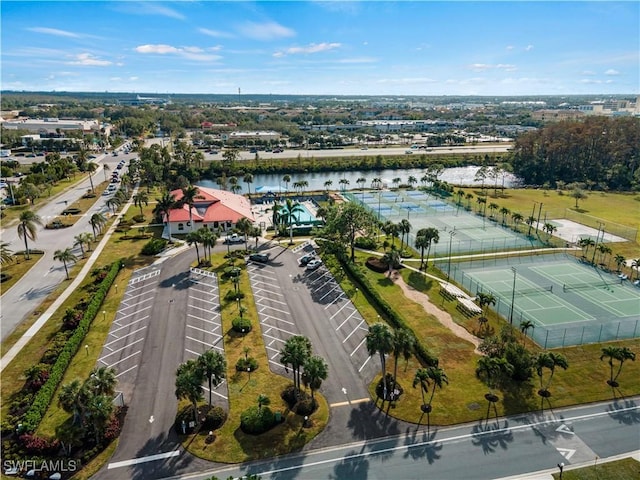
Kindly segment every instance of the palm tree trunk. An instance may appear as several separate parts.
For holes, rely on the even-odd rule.
[[[67,280],[69,280],[69,275],[67,266],[66,261],[63,261],[63,263],[65,270]]]
[[[209,405],[211,408],[212,402],[212,383],[211,376],[208,376],[209,397]]]
[[[24,235],[25,251],[25,260],[26,260],[30,259],[28,245],[26,230]]]

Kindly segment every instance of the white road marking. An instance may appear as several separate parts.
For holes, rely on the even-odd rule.
[[[134,334],[147,328],[146,326],[141,327],[141,328],[127,334],[121,337],[116,337],[112,332],[108,335],[112,335],[117,338],[105,344],[105,348],[106,347],[111,344],[121,340],[125,339],[129,336]],[[114,351],[111,349],[110,349],[110,350]]]
[[[128,372],[138,367],[135,365],[124,371],[117,374],[116,377],[117,378],[122,375],[123,375]]]
[[[345,339],[342,343],[344,344],[359,328],[365,321],[363,319],[356,327]]]
[[[101,361],[105,364],[104,359],[127,348],[140,342],[145,340],[145,338],[144,337],[127,344],[119,349],[118,349],[107,354],[100,358],[99,357],[99,361]]]
[[[174,457],[180,455],[180,450],[174,450],[174,451],[158,454],[127,460],[117,462],[109,463],[107,468],[110,469],[124,467],[157,460]]]

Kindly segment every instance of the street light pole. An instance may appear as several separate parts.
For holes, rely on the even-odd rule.
[[[510,267],[513,272],[513,280],[512,295],[512,299],[510,311],[510,315],[509,320],[511,326],[513,323],[513,319],[514,307],[515,297],[516,285],[517,271],[515,267]]]
[[[447,279],[447,283],[451,282],[450,281],[450,276],[451,258],[452,244],[452,240],[456,233],[455,228],[454,226],[454,229],[449,232],[450,237],[449,248],[448,260]]]

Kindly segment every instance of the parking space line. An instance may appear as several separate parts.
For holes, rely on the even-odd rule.
[[[187,324],[186,327],[191,328],[195,330],[201,331],[201,332],[212,335],[216,335],[215,333],[190,325]]]
[[[291,315],[290,312],[265,305],[261,305],[259,306],[264,307],[257,313],[262,313],[266,308],[277,311],[284,314]]]
[[[228,397],[225,396],[218,392],[214,390],[210,390],[213,395],[216,395],[226,400],[228,400]],[[210,391],[207,386],[203,386],[203,389],[208,392]],[[221,386],[225,383],[224,380],[217,386]]]
[[[132,305],[125,306],[124,308],[119,308],[118,311],[119,313],[123,311],[124,310],[138,306],[143,303],[147,302],[148,301],[152,301],[155,299],[152,297],[148,299],[147,299],[137,302]],[[150,307],[145,307],[145,309],[150,308],[153,306],[148,306]]]
[[[207,308],[198,307],[194,305],[189,305],[189,308],[191,308],[205,312],[210,313],[215,313],[211,310],[213,309],[205,309]]]
[[[255,274],[254,272],[253,276],[268,279],[266,280],[275,281],[276,279],[276,277],[275,276],[271,276],[259,274]]]
[[[361,366],[358,370],[359,373],[363,370],[366,365],[372,357],[370,355]]]
[[[212,331],[214,331],[222,326],[220,324],[219,322],[216,322],[202,318],[201,321],[214,325],[214,327]],[[219,316],[218,314],[217,316]]]
[[[255,292],[253,293],[256,295],[260,294],[260,292],[266,292],[271,295],[276,295],[282,297],[286,296],[283,294],[272,291],[267,290],[262,288],[256,288]]]
[[[318,300],[322,300],[334,291],[340,287],[337,284],[335,287],[330,290],[326,294],[319,298],[321,299]]]
[[[275,285],[271,283],[264,282],[259,280],[255,280],[254,283],[257,284],[262,284],[267,285],[271,287],[274,287],[281,290],[281,287],[277,285]],[[271,280],[275,280],[275,277],[274,279]]]
[[[116,342],[127,338],[127,337],[139,332],[147,328],[146,324],[145,326],[142,327],[134,331],[130,332],[125,335],[121,337],[117,337],[113,340],[109,342],[104,345],[106,347],[111,344]],[[110,332],[109,335],[113,335],[113,332]],[[110,349],[110,350],[114,351],[111,349]]]
[[[315,285],[315,283],[316,283],[323,278],[328,275],[328,272],[325,272],[317,278],[313,280],[310,284],[311,285]]]
[[[345,339],[342,343],[344,344],[359,328],[361,324],[365,322],[363,319],[357,327],[353,329],[353,330]]]
[[[283,305],[288,305],[288,303],[286,302],[281,301],[272,299],[273,298],[261,297],[275,303]]]
[[[141,349],[140,351],[137,351],[130,355],[110,365],[105,362],[101,360],[107,367],[112,368],[116,365],[136,355],[141,353]]]
[[[352,352],[351,351],[350,357],[353,356],[360,347],[361,346],[366,342],[366,336],[356,347]]]
[[[190,291],[201,293],[205,295],[217,296],[217,294],[213,293],[218,289],[204,290],[195,288],[191,288]],[[212,285],[208,285],[206,286],[210,286]]]
[[[350,302],[346,302],[343,306],[338,309],[330,318],[331,319],[332,319],[345,308],[348,306],[349,306]]]
[[[347,298],[342,290],[339,295],[325,307],[325,311],[339,300],[345,298]],[[335,287],[338,288],[339,288],[339,286]],[[347,304],[348,306],[348,301]]]
[[[286,340],[270,335],[267,333],[263,333],[263,337],[264,336],[271,339],[275,341],[282,342],[283,344],[286,343]],[[268,330],[270,331],[272,329],[278,330],[279,329],[269,326],[272,327]]]
[[[295,325],[295,323],[293,322],[287,321],[283,319],[269,315],[264,315],[263,317],[263,321],[269,319],[273,319],[279,322],[282,322],[291,325]]]
[[[189,298],[194,300],[199,301],[210,304],[213,304],[217,306],[220,304],[217,302],[212,301],[196,297],[190,295]]]
[[[344,324],[350,320],[354,315],[358,313],[357,310],[355,310],[336,328],[336,332],[337,331],[344,326]]]
[[[204,345],[208,347],[214,347],[214,345],[217,341],[210,344],[211,343],[202,340],[191,337],[187,335],[186,334],[185,338],[193,341],[200,344]],[[218,334],[217,336],[221,338]]]
[[[138,367],[136,366],[138,365],[133,365],[135,366],[128,368],[130,369],[124,370],[125,371],[119,373],[116,375],[114,376],[117,378],[122,375]]]
[[[134,321],[128,324],[127,324],[109,332],[109,335],[113,335],[116,332],[122,329],[130,326],[140,322],[144,320],[146,318],[148,318],[148,315],[147,317],[141,318]]]
[[[296,335],[296,333],[290,332],[281,328],[276,327],[272,325],[268,324],[264,322],[260,322],[262,326],[263,325],[269,327],[271,328],[269,329],[274,329],[278,331],[286,333],[292,336]]]
[[[104,363],[104,359],[127,348],[140,342],[145,340],[145,338],[144,337],[129,343],[121,348],[113,351],[113,352],[107,354],[100,358],[98,359]]]
[[[188,312],[187,316],[199,321],[205,321],[210,323],[219,324],[219,322],[213,322],[202,317],[189,313]],[[214,314],[213,317],[210,318],[214,319],[218,318],[221,316],[219,314],[212,312],[208,312]]]

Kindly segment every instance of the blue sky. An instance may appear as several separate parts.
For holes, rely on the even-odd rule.
[[[92,1],[1,1],[1,88],[5,90],[146,92],[151,93],[229,93],[294,94],[367,95],[486,95],[637,94],[640,90],[640,3],[635,2],[490,2],[264,1],[244,2],[184,1],[180,2],[128,1],[110,2]]]

